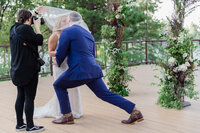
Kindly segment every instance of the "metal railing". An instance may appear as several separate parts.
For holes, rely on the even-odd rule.
[[[149,41],[142,40],[139,40],[135,41],[123,41],[123,46],[125,46],[126,51],[129,51],[129,65],[149,64],[156,64],[158,63],[158,59],[160,59],[160,56],[166,56],[162,53],[164,53],[164,47],[168,46],[167,45],[167,41],[165,40],[147,40]],[[96,54],[98,59],[100,57],[100,53],[98,53],[100,48],[104,49],[103,46],[99,45],[101,44],[100,42],[96,42]],[[200,47],[200,40],[196,39],[191,41],[195,44],[198,44]],[[101,66],[106,66],[107,63],[105,59],[103,63]],[[147,43],[148,45],[145,44]]]
[[[164,47],[168,44],[166,40],[151,40],[147,41],[139,40],[137,41],[123,41],[123,46],[125,49],[129,54],[127,58],[128,58],[129,65],[149,64],[157,64],[159,58],[166,55],[163,54]],[[1,46],[0,44],[0,79],[6,79],[10,77],[10,58],[11,60],[10,53],[10,49],[9,45]],[[45,46],[40,49],[40,56],[44,59],[46,63],[45,64],[41,69],[40,75],[48,74],[51,75],[53,74],[52,64],[52,60],[53,59],[48,56],[48,50],[47,45],[43,45]],[[96,42],[96,47],[95,51],[96,55],[96,60],[98,64],[102,67],[103,67],[107,66],[108,62],[108,58],[105,54],[105,50],[104,46],[102,46],[100,42]],[[200,40],[195,39],[197,40],[193,40],[193,43],[198,44],[200,47]],[[144,45],[147,43],[149,45]]]

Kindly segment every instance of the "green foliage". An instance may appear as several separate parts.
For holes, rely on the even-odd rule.
[[[107,50],[106,51],[106,55],[109,57],[108,64],[109,67],[106,70],[106,76],[108,80],[108,84],[109,88],[112,92],[116,93],[122,96],[128,96],[130,90],[128,87],[127,83],[132,80],[133,77],[129,74],[128,61],[127,56],[128,58],[128,52],[125,51],[125,47],[118,49],[114,46],[113,47],[112,42],[102,42],[102,46],[103,44]]]
[[[125,49],[125,48],[122,44],[122,40],[124,32],[123,31],[126,21],[125,17],[127,14],[127,10],[130,10],[131,7],[127,6],[126,3],[121,3],[123,4],[118,5],[115,3],[113,3],[113,7],[111,11],[107,14],[106,18],[109,24],[110,25],[103,25],[101,30],[102,34],[102,38],[105,38],[102,40],[102,44],[104,47],[106,52],[105,52],[108,57],[108,67],[106,70],[106,77],[108,78],[108,82],[107,83],[109,87],[109,90],[122,96],[128,96],[130,90],[128,87],[127,83],[132,80],[133,77],[129,74],[128,70],[128,58],[127,58],[129,54]]]
[[[11,27],[11,23],[3,23],[1,24],[2,28],[0,30],[0,45],[5,44],[7,44],[8,46],[9,39],[8,35],[9,37],[9,31],[8,27]]]
[[[0,79],[0,81],[10,81],[12,79],[9,78],[5,78],[7,79]]]
[[[180,109],[183,107],[183,99],[185,96],[190,98],[191,99],[198,99],[198,92],[194,90],[195,85],[194,82],[194,73],[193,73],[196,69],[198,60],[192,58],[192,54],[197,47],[197,46],[192,43],[192,41],[193,37],[189,36],[188,32],[184,29],[178,37],[173,37],[169,35],[165,35],[168,42],[168,46],[165,49],[165,54],[167,55],[165,58],[160,61],[160,66],[162,67],[163,71],[163,78],[160,78],[160,83],[157,85],[163,88],[157,93],[160,95],[158,99],[158,104],[161,104],[162,107]]]
[[[113,38],[115,35],[115,29],[117,29],[113,26],[109,25],[103,25],[101,29],[101,33],[102,37],[111,38]]]
[[[41,77],[45,77],[50,76],[50,74],[41,74]]]
[[[107,69],[106,74],[107,77],[109,82],[108,81],[109,89],[113,92],[123,96],[128,96],[130,89],[128,87],[127,82],[132,80],[132,77],[128,72],[129,69],[128,68],[127,54],[124,49],[121,48],[118,53],[114,55],[110,55],[110,60],[114,60],[109,62],[110,64],[110,68]],[[109,53],[111,54],[110,51]]]
[[[160,95],[157,102],[159,105],[160,103],[162,107],[169,108],[182,109],[182,103],[181,99],[172,93],[167,87],[168,86],[164,87],[163,87],[158,94]]]
[[[195,9],[195,5],[194,4],[198,1],[194,0],[173,0],[174,4],[174,13],[171,20],[169,20],[170,24],[170,32],[166,35],[165,36],[168,43],[168,45],[165,49],[166,56],[164,59],[160,60],[160,65],[163,69],[163,78],[160,78],[160,83],[157,85],[163,88],[158,92],[160,95],[158,99],[158,104],[162,104],[160,105],[167,108],[172,108],[181,109],[183,106],[184,98],[185,96],[190,98],[191,99],[198,99],[198,92],[194,90],[194,72],[196,69],[198,60],[197,59],[193,59],[192,55],[197,47],[197,46],[192,43],[192,41],[193,37],[189,35],[187,31],[183,29],[184,19],[187,14],[194,9]]]

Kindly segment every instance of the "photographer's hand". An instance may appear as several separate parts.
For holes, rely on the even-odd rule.
[[[40,19],[36,19],[38,20],[33,20],[34,24],[37,34],[41,34],[40,27],[41,23]]]

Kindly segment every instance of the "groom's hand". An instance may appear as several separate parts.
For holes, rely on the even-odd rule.
[[[56,65],[57,67],[57,62],[55,57],[54,59],[52,65]]]

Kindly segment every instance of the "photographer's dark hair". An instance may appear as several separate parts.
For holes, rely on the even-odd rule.
[[[19,23],[23,23],[27,20],[32,16],[32,13],[29,11],[25,9],[21,9],[23,10],[20,10],[17,16],[17,19]]]

